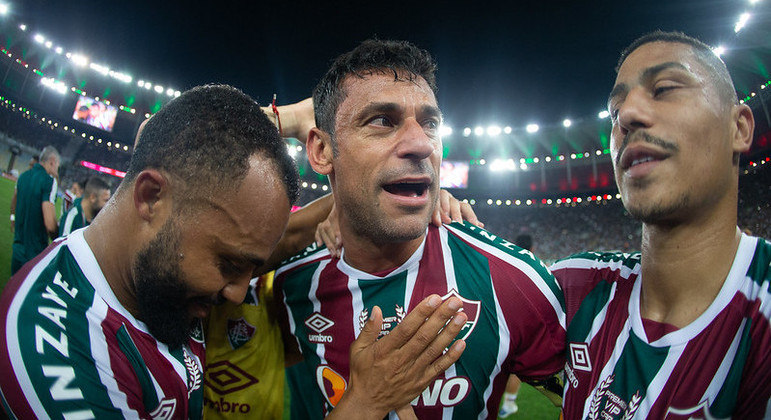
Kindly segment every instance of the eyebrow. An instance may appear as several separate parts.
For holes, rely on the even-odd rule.
[[[403,107],[397,103],[389,102],[373,102],[361,109],[357,114],[357,120],[365,118],[370,115],[379,113],[390,114],[401,112],[403,112]],[[435,117],[441,120],[442,116],[441,112],[437,106],[431,105],[422,105],[419,109],[419,114]]]
[[[649,80],[653,78],[658,74],[669,69],[676,69],[685,71],[690,73],[690,70],[682,64],[678,62],[666,62],[647,68],[640,74],[639,80]],[[618,96],[625,95],[629,90],[629,86],[623,82],[613,87],[610,93],[605,107],[609,108],[612,100]]]
[[[237,252],[232,255],[232,258],[234,258],[251,263],[257,267],[262,266],[266,261],[256,255],[247,253],[241,253]]]

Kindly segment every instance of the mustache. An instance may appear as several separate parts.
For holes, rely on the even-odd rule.
[[[615,160],[616,167],[620,165],[620,160],[629,144],[638,142],[652,144],[674,153],[679,151],[679,146],[676,144],[659,137],[651,135],[644,131],[636,131],[624,137],[623,141]]]
[[[385,171],[381,174],[381,180],[390,179],[395,179],[412,176],[422,176],[424,175],[430,177],[432,183],[436,183],[437,177],[437,173],[429,162],[425,160],[412,162],[399,168],[392,168]]]

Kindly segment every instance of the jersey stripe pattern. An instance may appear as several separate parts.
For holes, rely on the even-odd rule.
[[[565,332],[564,303],[560,288],[545,266],[530,253],[501,238],[469,224],[452,224],[440,228],[430,227],[422,244],[404,264],[382,277],[360,271],[346,264],[343,259],[332,259],[326,249],[313,246],[303,253],[289,260],[276,271],[276,281],[286,308],[286,320],[304,357],[302,364],[287,371],[292,398],[292,418],[320,418],[339,401],[346,388],[349,375],[349,346],[358,335],[375,305],[382,309],[384,318],[382,335],[386,334],[402,320],[410,310],[430,294],[455,295],[463,300],[468,319],[460,334],[468,345],[462,357],[411,403],[420,418],[466,419],[495,417],[508,375],[514,372],[524,380],[542,379],[560,370],[564,364]]]
[[[730,271],[717,297],[704,313],[689,325],[649,340],[640,312],[640,295],[641,285],[640,254],[604,253],[579,254],[557,262],[551,268],[565,294],[567,313],[568,361],[565,368],[564,418],[613,419],[770,418],[771,376],[771,335],[769,320],[771,313],[770,280],[771,242],[743,235]]]
[[[202,410],[202,371],[204,350],[202,329],[196,328],[188,344],[176,350],[171,350],[152,336],[145,325],[136,319],[117,301],[84,237],[82,229],[54,243],[10,280],[0,300],[0,368],[4,374],[0,378],[0,385],[4,408],[18,418],[63,418],[67,419],[120,418],[166,419],[175,418],[201,419]]]

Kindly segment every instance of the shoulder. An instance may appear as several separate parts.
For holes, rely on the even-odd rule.
[[[549,267],[551,271],[555,273],[561,270],[577,269],[598,270],[618,270],[626,272],[630,272],[639,269],[640,259],[641,254],[638,252],[632,253],[610,252],[586,252],[575,254],[559,260]]]
[[[332,258],[328,250],[325,246],[318,246],[315,242],[304,250],[297,254],[281,262],[280,266],[274,271],[274,277],[278,278],[285,275],[290,272],[321,260]]]

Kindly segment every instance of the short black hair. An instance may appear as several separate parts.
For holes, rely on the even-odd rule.
[[[709,45],[697,39],[682,32],[676,31],[668,31],[656,30],[640,37],[635,40],[621,52],[615,71],[618,72],[622,64],[630,54],[640,47],[647,44],[657,42],[679,43],[689,46],[697,58],[709,73],[718,93],[725,104],[729,105],[738,104],[738,99],[735,87],[725,64]]]
[[[101,178],[96,176],[93,176],[87,180],[83,188],[84,192],[83,193],[84,197],[87,197],[92,194],[98,195],[101,190],[110,190],[109,184]]]
[[[183,185],[181,189],[187,196],[197,196],[223,191],[230,191],[238,187],[248,171],[252,155],[259,153],[275,163],[275,169],[285,185],[289,202],[293,203],[299,194],[299,176],[294,162],[288,153],[286,144],[281,138],[276,128],[252,98],[232,86],[224,85],[207,85],[196,87],[187,91],[167,104],[148,121],[134,150],[124,182],[131,183],[140,172],[148,168],[161,169],[181,180]]]
[[[437,89],[435,73],[437,69],[436,63],[430,54],[425,50],[405,41],[369,39],[364,41],[352,50],[337,57],[333,62],[330,68],[321,79],[313,92],[314,112],[316,126],[330,135],[334,134],[335,115],[339,106],[343,101],[346,95],[342,87],[343,82],[347,76],[354,76],[362,78],[377,73],[393,73],[395,80],[399,80],[399,72],[406,72],[410,81],[414,80],[419,77],[424,79],[435,94]]]

